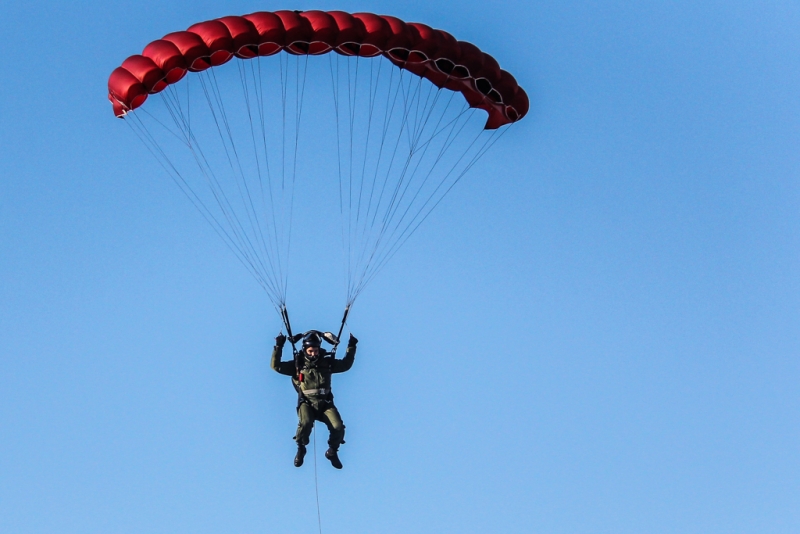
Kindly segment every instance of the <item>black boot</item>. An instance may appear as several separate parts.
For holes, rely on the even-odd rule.
[[[338,451],[332,448],[330,448],[326,451],[325,456],[331,463],[334,468],[338,469],[342,469],[343,466],[338,456]]]
[[[302,467],[303,463],[306,452],[306,446],[298,441],[298,450],[296,455],[294,459],[294,463],[295,467]]]

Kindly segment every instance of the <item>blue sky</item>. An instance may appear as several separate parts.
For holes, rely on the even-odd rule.
[[[10,1],[0,7],[4,58],[0,102],[0,527],[3,532],[317,532],[313,462],[293,468],[294,394],[287,380],[269,370],[268,351],[282,323],[263,292],[112,112],[105,95],[110,70],[153,39],[206,19],[261,10],[318,8],[385,13],[447,30],[493,54],[531,95],[532,111],[481,160],[358,300],[348,325],[361,340],[355,367],[333,383],[347,430],[343,471],[334,471],[317,450],[322,532],[787,533],[800,530],[799,278],[800,252],[800,7],[794,2],[678,2],[635,5],[627,2],[449,2],[280,4],[251,2],[29,3]],[[293,322],[300,328],[334,329],[341,313],[341,287],[312,261],[298,261],[290,282]]]

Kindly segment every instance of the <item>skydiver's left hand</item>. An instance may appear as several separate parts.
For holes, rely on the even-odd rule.
[[[279,333],[279,334],[275,339],[275,343],[277,347],[283,347],[287,338],[286,337],[286,336],[281,333]]]
[[[348,347],[355,347],[358,342],[358,340],[351,332],[349,336]]]

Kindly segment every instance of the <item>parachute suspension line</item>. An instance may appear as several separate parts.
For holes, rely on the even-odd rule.
[[[453,142],[448,143],[455,129],[458,125],[458,120],[453,121],[451,130],[441,148],[437,158],[436,158],[425,176],[421,181],[414,196],[408,204],[399,221],[398,221],[389,237],[390,241],[399,226],[416,201],[425,184],[444,154]],[[422,146],[424,147],[410,176],[402,192],[396,202],[394,202],[387,214],[386,224],[387,228],[394,224],[393,220],[405,197],[417,173],[431,143],[425,142]],[[415,144],[414,151],[419,145],[419,140],[431,115],[433,109],[432,107],[415,139]],[[443,113],[433,130],[437,130],[444,115],[452,102],[452,95]],[[465,121],[457,132],[459,134],[468,121]],[[434,100],[433,105],[435,105],[439,92]],[[411,154],[410,157],[412,157],[417,154]],[[406,170],[404,169],[404,178]],[[459,116],[463,115],[463,111]]]
[[[234,140],[227,114],[223,103],[222,94],[219,88],[215,72],[212,68],[208,76],[215,99],[218,103],[222,120],[227,134],[227,139],[236,162],[235,170],[229,156],[229,161],[234,176],[239,179],[236,183],[241,201],[248,218],[253,238],[261,248],[263,255],[255,254],[266,271],[266,267],[263,263],[263,257],[267,258],[273,278],[275,278],[275,269],[267,249],[257,210],[254,204],[253,199]],[[245,102],[251,125],[252,117],[249,104],[249,96],[246,85],[243,83]],[[221,141],[225,146],[225,139],[221,137]],[[251,241],[252,249],[256,248]]]
[[[216,77],[216,71],[212,69],[209,77],[213,82],[212,87],[214,91],[215,97],[219,103],[220,113],[224,123],[231,149],[235,157],[238,171],[238,177],[242,180],[236,184],[238,191],[249,220],[253,236],[260,245],[269,263],[274,276],[275,271],[269,254],[267,250],[257,211],[254,206],[253,199],[247,180],[244,174],[239,156],[222,99],[222,94],[219,89]],[[249,99],[245,98],[245,102],[247,106],[248,116],[250,117]]]
[[[372,227],[368,224],[369,218],[369,214],[372,203],[377,175],[378,169],[376,165],[376,171],[373,176],[367,210],[358,241],[362,244],[360,252],[356,263],[357,267],[355,274],[364,269],[360,267],[363,264],[365,256],[368,250],[368,246],[371,240],[367,236],[371,234]],[[367,138],[366,145],[364,150],[365,154],[363,169],[365,169],[367,156],[369,152],[369,145],[373,114],[373,108],[377,99],[376,97],[371,97],[367,129],[368,133]],[[349,285],[350,300],[354,300],[353,290],[354,284],[352,279]],[[376,88],[375,93],[377,96],[377,87],[380,81],[380,66],[384,63],[380,61],[379,65],[378,76],[375,82]],[[381,141],[381,145],[378,158],[382,152],[385,136],[386,124],[384,124],[384,134]],[[372,93],[373,78],[370,78],[370,93]],[[359,201],[358,212],[360,217],[360,201]],[[387,95],[387,98],[391,96],[390,90]],[[362,191],[360,189],[359,194],[360,200]],[[388,180],[388,172],[384,183]],[[361,189],[363,189],[363,178],[362,183]],[[362,170],[362,177],[364,171]]]
[[[350,203],[348,211],[348,233],[349,251],[348,255],[351,268],[352,268],[353,250],[353,245],[357,245],[358,219],[354,219],[353,199],[354,163],[354,150],[355,148],[354,137],[356,118],[356,113],[358,98],[360,56],[355,56],[355,67],[353,76],[350,75],[350,66],[352,61],[348,59],[348,95],[349,97],[352,89],[352,101],[350,102],[349,129],[350,156],[349,167],[349,181]],[[359,187],[359,199],[357,203],[360,204],[361,190],[363,186],[363,179]],[[366,160],[366,146],[364,156]]]
[[[138,113],[129,113],[126,122],[185,195],[267,293],[278,311],[285,311],[296,187],[306,166],[299,164],[300,131],[304,112],[307,77],[311,75],[308,55],[302,58],[281,52],[278,57],[236,61],[218,69],[233,77],[218,75],[215,68],[187,76],[184,87],[171,84]],[[335,122],[340,218],[346,285],[346,313],[364,288],[408,240],[455,185],[507,129],[469,135],[482,117],[454,91],[441,88],[398,64],[388,63],[385,57],[368,58],[330,54],[327,68],[330,72]],[[152,116],[153,105],[161,114]],[[194,101],[205,100],[207,107]]]
[[[281,132],[280,167],[281,171],[280,190],[280,195],[276,203],[275,185],[267,158],[268,184],[270,203],[270,211],[277,255],[277,260],[279,267],[279,274],[283,289],[282,305],[285,301],[288,272],[288,251],[286,251],[285,226],[286,226],[285,203],[286,115],[288,74],[289,64],[286,60],[286,72],[284,72],[284,54],[278,54],[278,67],[279,77],[271,76],[279,80],[280,99],[281,105],[280,111],[282,128]],[[265,157],[268,155],[267,128],[268,123],[266,109],[267,99],[264,95],[264,79],[267,75],[262,72],[262,58],[258,56],[258,81],[261,98],[259,109],[261,131]],[[281,208],[276,221],[277,209],[276,204]]]
[[[253,119],[253,115],[249,96],[247,63],[238,63],[247,110],[257,174],[262,209],[264,213],[272,213],[273,224],[271,225],[265,220],[263,226],[267,227],[269,246],[265,241],[261,223],[258,224],[264,249],[272,270],[272,274],[275,280],[283,280],[283,272],[275,228],[274,213],[267,209],[264,191],[264,183],[256,130]],[[263,96],[259,93],[260,79],[257,81],[254,64],[251,60],[249,64],[252,78],[254,99],[259,115],[259,123],[262,129],[262,137],[264,137]],[[270,199],[272,198],[271,183],[269,176],[269,161],[267,147],[264,141],[264,167],[266,171],[270,192]]]
[[[442,121],[453,100],[453,93],[448,101],[442,114],[436,123],[433,128],[434,132],[429,140],[421,144],[420,141],[441,93],[437,91],[436,96],[431,104],[430,110],[427,114],[418,131],[415,137],[414,154],[421,153],[419,157],[410,178],[407,182],[399,201],[391,215],[393,217],[399,204],[403,199],[410,186],[413,179],[417,174],[430,145],[430,141],[434,135],[438,132]],[[449,146],[448,141],[453,132],[458,125],[458,118],[452,122],[452,127],[447,137],[440,150],[439,154],[420,185],[419,192],[422,188],[435,167]],[[412,205],[414,200],[412,200],[408,207]]]
[[[374,192],[386,140],[391,119],[393,115],[400,89],[399,83],[395,92],[395,97],[390,107],[389,103],[391,99],[391,89],[393,86],[394,75],[395,69],[390,69],[390,78],[388,84],[387,98],[385,106],[384,119],[380,143],[376,160],[367,212],[365,222],[365,228],[372,230],[381,202],[386,185],[388,181],[388,170],[387,176],[384,180],[378,200],[375,205],[375,213],[373,214],[372,221],[368,226],[370,208],[374,197]],[[402,75],[402,70],[398,69]]]
[[[385,212],[376,241],[380,241],[382,235],[385,233],[388,221],[387,219],[397,198],[398,191],[402,185],[409,162],[413,154],[413,141],[411,137],[409,125],[409,117],[415,101],[418,95],[422,80],[420,79],[413,93],[411,93],[411,87],[413,83],[413,78],[409,77],[408,91],[406,91],[401,72],[399,86],[403,93],[404,109],[402,115],[402,119],[387,173],[384,182],[384,189],[388,182],[395,159],[405,130],[407,135],[410,148],[408,156],[390,198],[388,208]],[[363,272],[363,268],[358,270]]]
[[[275,219],[275,202],[272,190],[272,174],[269,163],[269,151],[267,148],[267,139],[266,122],[264,108],[264,92],[263,75],[261,71],[261,55],[254,61],[250,61],[250,72],[253,77],[253,90],[256,95],[258,102],[257,110],[258,110],[259,125],[261,129],[261,141],[264,151],[264,166],[267,172],[267,188],[269,192],[269,202],[270,206],[269,210],[272,220],[270,241],[275,247],[275,251],[276,261],[278,265],[278,279],[283,281],[283,264],[280,253],[280,241],[278,235],[277,223]],[[264,197],[264,185],[259,172],[259,183],[261,187],[261,201],[266,210],[266,200]],[[258,64],[258,74],[256,74],[254,64]],[[258,150],[254,146],[253,151],[258,156]]]
[[[365,215],[365,228],[369,217],[370,209],[374,195],[375,185],[377,181],[377,177],[388,131],[390,119],[393,112],[396,101],[397,93],[395,95],[395,100],[390,107],[390,103],[395,69],[390,69],[390,77],[388,83],[389,90],[387,92],[386,102],[384,105],[384,116],[383,125],[381,129],[381,136],[375,164],[375,170],[372,177],[372,184],[369,197],[367,211]],[[380,67],[383,63],[382,60],[379,64],[378,80],[376,82],[376,96],[378,91],[378,86],[380,79]]]
[[[372,127],[372,121],[377,94],[377,89],[380,78],[381,67],[384,61],[378,61],[378,78],[376,79],[374,66],[376,61],[372,60],[370,64],[369,79],[369,88],[367,92],[368,106],[368,118],[366,132],[366,140],[364,145],[355,214],[355,221],[353,221],[353,214],[352,203],[349,207],[348,220],[350,228],[348,234],[348,310],[350,303],[350,289],[354,272],[353,259],[353,244],[360,242],[363,237],[366,225],[361,226],[361,212],[364,195],[364,187]],[[360,57],[356,56],[355,76],[352,83],[349,66],[352,61],[348,60],[348,93],[351,85],[353,85],[353,96],[349,124],[350,140],[350,160],[349,171],[351,178],[349,195],[352,200],[352,174],[356,167],[353,163],[355,120],[356,101],[358,93]],[[355,269],[359,264],[356,260]]]
[[[180,190],[195,207],[223,240],[228,247],[251,273],[250,268],[230,243],[230,238],[213,215],[190,187],[184,178],[154,139],[151,134],[141,122],[140,118],[132,114],[129,114],[123,118],[125,123],[138,138]]]
[[[336,125],[337,161],[338,186],[339,196],[340,218],[340,224],[342,244],[342,250],[347,250],[347,242],[345,236],[344,214],[343,207],[342,174],[341,149],[340,124],[339,95],[338,87],[339,83],[339,56],[338,54],[328,54],[329,64],[329,68],[331,75],[334,110]],[[333,61],[333,55],[336,55],[336,70],[334,74]],[[349,265],[344,268],[347,272]]]
[[[163,92],[163,102],[170,113],[176,126],[184,135],[187,146],[191,152],[201,172],[206,178],[219,207],[228,222],[235,238],[234,243],[250,264],[255,272],[261,273],[255,263],[250,251],[244,243],[246,236],[245,232],[216,177],[192,131],[187,120],[184,116],[177,91],[171,86],[171,92]],[[220,193],[225,202],[220,199]]]
[[[251,198],[249,203],[252,207],[252,201],[235,144],[214,70],[199,73],[198,78],[200,82],[223,149],[236,185],[242,205],[246,213],[252,235],[246,230],[236,214],[218,181],[215,176],[215,181],[230,211],[236,227],[240,229],[242,238],[248,252],[260,266],[263,272],[267,273],[267,268],[253,241],[257,236],[256,223],[253,219],[253,215],[248,207],[248,201],[245,196]],[[285,299],[279,289],[276,296],[279,302]],[[247,191],[246,196],[242,184]],[[220,122],[224,127],[224,133]]]
[[[338,57],[335,70],[332,57],[329,61],[337,126],[337,152],[343,244],[347,255],[348,291],[348,305],[352,303],[362,287],[384,239],[398,232],[402,223],[419,197],[430,173],[426,173],[422,183],[413,187],[411,182],[421,169],[421,164],[433,140],[445,132],[444,148],[434,162],[435,166],[450,144],[449,140],[454,130],[460,132],[461,114],[442,125],[453,101],[454,91],[442,110],[438,105],[442,92],[431,83],[426,92],[422,90],[422,80],[410,75],[406,77],[403,69],[399,69],[398,83],[394,83],[394,68],[390,72],[383,113],[383,124],[377,131],[377,143],[373,145],[373,122],[381,84],[382,60],[378,62],[377,77],[374,62],[370,63],[365,125],[359,125],[359,131],[367,131],[359,170],[356,165],[356,145],[355,141],[357,101],[360,90],[359,58],[347,58],[348,108],[347,140],[350,144],[347,148],[347,210],[344,205],[344,174],[341,144],[342,140],[340,74],[340,61]],[[406,140],[408,151],[398,171],[394,172],[402,139]],[[386,143],[391,137],[394,141],[388,163],[383,159]],[[431,132],[430,124],[434,113],[439,108],[441,112]],[[389,129],[399,122],[395,137],[389,135]],[[380,188],[378,188],[378,174],[382,175]],[[371,169],[367,180],[367,160]],[[411,205],[403,205],[409,196]],[[398,115],[397,102],[402,102]],[[344,221],[344,211],[347,211],[347,222]],[[352,176],[358,169],[360,176]],[[394,174],[400,175],[392,180]]]
[[[369,152],[369,146],[371,135],[372,119],[375,101],[375,96],[373,93],[373,87],[380,80],[376,80],[373,74],[375,61],[371,61],[370,66],[368,98],[369,108],[364,152],[365,156],[362,163],[359,192],[356,215],[357,228],[360,220],[362,197],[365,176],[367,156]],[[383,62],[379,62],[378,79],[380,75],[380,66]]]
[[[282,110],[281,108],[282,120],[281,147],[281,198],[279,203],[281,211],[280,222],[281,220],[281,227],[280,234],[285,236],[285,244],[287,252],[287,261],[288,261],[291,224],[286,225],[286,213],[287,209],[286,202],[286,167],[287,105],[288,91],[289,85],[290,61],[287,56],[284,68],[284,54],[278,54],[280,71],[281,96]],[[284,292],[288,285],[288,264],[287,267],[287,276],[284,280]],[[289,211],[291,216],[291,208]]]
[[[373,76],[373,68],[376,62],[372,61],[370,64],[369,110],[368,115],[366,140],[364,150],[364,155],[361,173],[361,184],[359,190],[359,196],[356,221],[358,227],[361,217],[361,208],[363,188],[365,179],[367,161],[369,152],[375,104],[377,100],[377,94],[380,82],[381,68],[384,62],[379,60],[377,76]],[[358,241],[364,243],[368,229],[367,222],[375,182],[374,177],[371,183],[369,201],[366,207],[365,219],[361,226],[360,233],[357,237]]]
[[[392,198],[392,203],[386,215],[384,228],[390,227],[392,220],[397,212],[402,203],[409,188],[430,145],[426,144],[421,156],[417,159],[417,163],[407,181],[405,178],[413,157],[416,155],[416,150],[421,136],[434,108],[435,104],[438,99],[439,91],[432,104],[430,110],[426,115],[425,119],[418,128],[414,136],[414,145],[410,147],[409,154],[406,165],[401,176],[401,180],[405,180],[405,185],[398,198]],[[406,212],[411,208],[416,197],[416,194],[413,200],[409,203]],[[426,179],[419,186],[418,193],[424,187]],[[428,101],[430,97],[430,92],[429,90]],[[441,117],[437,125],[441,122]],[[428,103],[426,100],[426,108]]]
[[[265,221],[262,225],[258,210],[256,210],[246,181],[242,175],[242,181],[248,192],[248,197],[263,251],[270,266],[273,279],[278,287],[281,287],[281,281],[284,280],[281,262],[280,246],[277,241],[277,233],[275,228],[273,211],[273,222],[271,226]],[[251,138],[262,207],[266,210],[266,204],[260,158],[253,117],[249,86],[247,76],[247,67],[242,63],[237,63],[246,107]],[[262,130],[262,138],[265,137],[264,127],[263,100],[263,92],[259,94],[259,88],[263,89],[259,79],[257,84],[255,70],[251,61],[249,70],[252,75],[253,91],[259,114],[259,120]],[[264,149],[265,167],[268,174],[270,197],[272,199],[271,181],[269,177],[269,164],[267,147],[264,141]],[[279,289],[278,304],[285,304],[285,287],[281,293]],[[264,236],[263,226],[271,230],[269,234],[269,247]]]
[[[403,91],[403,95],[406,113],[406,121],[409,117],[413,108],[413,104],[418,93],[418,91],[422,84],[422,78],[418,78],[414,93],[411,93],[412,86],[414,81],[414,77],[409,76],[408,90],[407,92],[404,84],[402,87]],[[405,129],[408,140],[409,147],[412,143],[412,138],[410,129]]]
[[[295,132],[293,156],[293,165],[292,170],[289,215],[289,226],[287,238],[287,259],[291,249],[294,198],[297,164],[297,157],[299,141],[299,136],[306,82],[308,63],[308,55],[304,55],[304,62],[302,80],[302,84],[300,81],[300,56],[296,56],[295,109],[296,113],[295,124]],[[284,282],[284,294],[286,293],[288,286],[288,271]]]
[[[348,98],[353,101],[352,95],[366,89],[368,102],[357,129],[368,132],[362,146],[361,176],[349,178],[355,170],[355,137],[349,135],[348,160],[351,153],[353,158],[348,170],[348,222],[347,237],[348,305],[352,304],[364,288],[405,243],[455,185],[497,140],[497,131],[487,135],[482,130],[461,154],[449,155],[475,115],[475,110],[464,104],[460,111],[453,107],[457,93],[448,91],[450,97],[443,97],[444,91],[432,84],[424,88],[423,81],[399,68],[399,81],[394,84],[394,69],[391,68],[383,113],[383,125],[373,133],[374,108],[382,81],[373,64],[369,70],[368,89],[358,87],[363,81],[348,68]],[[339,107],[338,76],[331,63],[335,107]],[[356,130],[354,104],[348,110],[348,134]],[[341,151],[340,147],[340,187],[343,193]],[[436,171],[446,161],[450,161],[442,173]],[[341,126],[337,112],[337,131],[341,132]],[[443,175],[443,179],[432,181],[432,177]],[[477,143],[482,134],[486,142]],[[345,209],[340,199],[340,212]],[[367,164],[371,177],[367,179]],[[341,144],[341,134],[336,140]],[[390,148],[386,151],[387,140]]]
[[[343,190],[344,178],[342,170],[342,140],[340,115],[346,112],[341,105],[342,96],[340,86],[341,71],[340,64],[340,56],[336,53],[336,69],[334,74],[332,59],[330,64],[333,86],[334,108],[336,118],[337,146],[337,160],[339,180],[340,206],[341,229],[343,249],[347,255],[345,268],[348,278],[352,270],[352,194],[353,122],[354,104],[352,98],[352,88],[350,64],[350,57],[344,59],[347,63],[345,74],[347,78],[347,129],[349,142],[347,146],[348,152],[348,166],[347,173],[348,177],[347,196],[347,219],[345,223],[345,206]]]
[[[256,169],[256,174],[261,195],[262,207],[264,203],[263,182],[260,160],[251,106],[251,101],[250,90],[247,78],[247,68],[245,64],[241,62],[237,62],[237,66],[239,70],[241,86],[243,91],[243,95],[248,117],[248,122],[253,148],[253,152]],[[271,235],[269,240],[270,244],[268,249],[267,241],[264,236],[263,227],[259,216],[260,210],[256,210],[254,203],[245,179],[242,172],[242,181],[248,193],[249,205],[255,220],[254,226],[257,231],[260,244],[269,264],[273,278],[280,281],[273,258],[271,247],[272,244]],[[254,81],[253,96],[257,97],[257,88]],[[252,70],[252,62],[250,65]]]
[[[262,63],[262,59],[259,55],[257,59],[258,71],[259,105],[258,106],[262,139],[267,175],[270,204],[269,212],[272,219],[272,230],[274,237],[277,260],[279,271],[279,280],[284,280],[284,268],[280,252],[281,250],[280,236],[278,232],[278,225],[275,216],[275,203],[273,189],[273,184],[270,167],[267,144],[265,101],[263,84]],[[253,73],[254,79],[256,76],[255,71]]]
[[[142,108],[138,108],[136,113],[129,113],[123,118],[127,119],[129,117],[135,117],[145,130],[147,130],[138,114],[143,113],[149,116],[151,120],[152,120],[160,126],[167,132],[171,135],[175,137],[180,143],[185,144],[189,142],[184,135],[180,135],[170,128],[157,118],[150,113],[147,109]]]
[[[341,160],[341,143],[339,133],[340,124],[339,115],[338,75],[339,69],[339,55],[337,54],[328,54],[330,72],[331,76],[333,97],[336,124],[337,156],[337,165],[339,180],[339,195],[340,215],[343,215],[342,175]],[[337,61],[336,73],[334,73],[333,64],[333,56],[336,55]]]
[[[432,212],[461,179],[505,133],[509,130],[510,126],[506,126],[501,129],[493,131],[483,145],[456,178],[437,200],[425,213],[412,228],[413,221],[408,225],[399,239],[389,252],[385,256],[365,281],[360,290],[385,266],[405,243],[416,231]],[[440,187],[452,172],[452,169],[440,183]],[[470,144],[470,148],[475,142],[475,141]],[[421,210],[417,217],[423,212]],[[431,197],[426,204],[430,201],[433,197]],[[478,133],[478,138],[482,132]]]
[[[401,123],[397,134],[397,138],[382,185],[375,214],[371,225],[373,226],[382,201],[391,171],[403,133],[408,115],[408,109],[406,104],[401,112]],[[403,71],[401,70],[396,89],[393,102],[389,112],[385,117],[388,118],[384,134],[388,133],[388,127],[391,123],[399,94],[403,90],[404,96],[404,100],[407,104],[407,98],[405,98]],[[351,249],[349,254],[348,283],[348,302],[353,302],[356,295],[353,292],[353,277],[357,275],[358,270],[358,264],[354,267]],[[382,141],[380,151],[382,153],[384,141],[386,140],[384,135]],[[376,168],[375,178],[379,170],[380,161],[378,162]],[[391,98],[392,87],[390,84],[388,92]],[[352,240],[352,233],[349,238]]]
[[[247,257],[243,256],[241,252],[229,234],[175,166],[149,131],[136,114],[129,114],[124,118],[126,123],[155,158],[176,185],[195,207],[223,241],[228,248],[247,270],[251,273],[262,288],[269,294],[269,288],[267,283]]]
[[[368,269],[364,274],[363,284],[359,287],[362,289],[374,276],[394,255],[405,242],[407,237],[404,239],[405,232],[408,228],[424,210],[427,205],[434,197],[442,185],[457,167],[460,162],[469,152],[471,148],[479,138],[483,132],[479,132],[473,140],[453,166],[448,173],[447,172],[439,184],[426,201],[418,211],[412,220],[406,228],[400,235],[399,237],[395,238],[395,234],[400,227],[402,220],[395,226],[393,231],[386,242],[391,244],[388,248],[388,250],[378,250],[380,243],[376,244],[375,255],[379,260],[370,273]],[[436,202],[436,206],[441,201],[442,197]],[[461,175],[465,174],[468,168],[466,168]],[[428,175],[434,171],[432,167]],[[466,125],[466,120],[465,122],[461,129]],[[427,219],[427,214],[423,217]],[[458,124],[455,122],[454,127]],[[460,179],[460,177],[456,180]]]
[[[389,206],[384,214],[381,228],[381,232],[385,231],[389,216],[396,200],[399,190],[403,183],[409,163],[413,155],[413,148],[414,144],[411,135],[409,125],[409,118],[411,109],[415,100],[419,94],[419,90],[422,80],[421,77],[413,94],[409,96],[405,89],[405,85],[401,83],[405,108],[402,119],[401,126],[395,146],[389,168],[387,172],[387,180],[399,148],[403,131],[405,131],[408,137],[409,153],[403,165],[389,201]],[[409,93],[414,79],[409,78]]]
[[[406,100],[407,111],[404,124],[408,138],[409,143],[408,154],[402,168],[402,170],[390,202],[390,208],[384,216],[384,223],[389,221],[395,205],[402,199],[397,197],[401,187],[405,181],[412,159],[415,153],[416,144],[417,140],[415,131],[417,127],[421,89],[422,83],[422,78],[419,78],[418,82],[413,94],[409,96]],[[416,108],[413,127],[409,126],[411,113],[411,108]]]
[[[349,244],[346,238],[345,233],[343,193],[343,180],[341,151],[340,120],[339,65],[339,54],[329,54],[329,68],[331,76],[334,111],[336,126],[337,169],[340,213],[340,225],[342,245],[342,251],[349,250]],[[348,253],[347,263],[345,265],[345,279],[349,282],[349,270],[350,266]],[[336,68],[334,73],[333,60],[333,56],[336,56]]]
[[[286,60],[286,70],[284,73],[284,54],[278,54],[279,64],[279,73],[281,96],[281,122],[282,126],[281,135],[281,191],[279,203],[280,209],[280,235],[286,237],[285,226],[286,217],[285,214],[286,205],[285,200],[286,146],[286,124],[287,102],[288,73],[289,69],[289,59]]]
[[[232,176],[226,183],[237,189],[233,196],[222,185],[219,169],[214,170],[206,156],[206,147],[197,141],[194,130],[194,109],[189,98],[184,106],[181,98],[172,86],[162,93],[162,101],[178,132],[167,127],[149,113],[148,108],[141,111],[188,149],[206,182],[225,225],[214,216],[216,223],[209,221],[218,233],[223,229],[227,235],[227,245],[238,249],[238,258],[252,265],[248,268],[273,301],[279,305],[285,302],[287,280],[284,274],[284,258],[288,253],[288,239],[285,248],[280,245],[281,235],[277,224],[268,224],[267,220],[274,221],[278,214],[276,209],[271,209],[269,214],[262,213],[258,206],[275,205],[266,139],[267,119],[264,111],[266,100],[263,77],[261,60],[258,65],[251,63],[250,68],[239,66],[239,82],[243,97],[241,108],[241,126],[251,130],[250,141],[253,145],[252,170],[245,171],[242,158],[244,145],[236,147],[237,140],[228,110],[229,104],[213,69],[198,75],[200,88],[208,106],[211,129],[205,129],[209,133],[214,132],[221,149],[217,151],[224,159]],[[289,107],[294,104],[295,121],[293,125],[287,115],[285,139],[295,141],[295,147],[285,146],[283,162],[284,176],[283,198],[290,200],[296,178],[297,155],[299,148],[299,125],[302,120],[307,64],[304,57],[304,64],[285,62],[281,71],[284,82],[282,86],[286,113],[290,112]],[[265,145],[263,165],[256,149],[257,144]],[[292,203],[281,202],[283,211],[291,214]],[[291,82],[294,86],[292,91],[295,102],[291,102],[289,86]],[[266,171],[269,191],[263,192]],[[260,141],[256,141],[257,128],[261,128]],[[191,93],[189,82],[193,77],[186,80],[187,92]],[[204,203],[207,213],[203,216],[212,215],[208,205]],[[258,109],[259,117],[254,117],[253,105]],[[290,223],[284,215],[282,226]],[[256,80],[256,66],[259,74]]]
[[[467,122],[466,120],[456,132],[458,121],[454,121],[452,126],[430,168],[423,178],[412,198],[408,203],[406,208],[395,225],[390,237],[390,241],[394,237],[395,233],[400,227],[413,206],[414,206],[429,178],[442,158],[449,149],[458,134],[460,134]],[[419,169],[419,164],[422,160],[420,158],[412,174],[412,180]],[[430,144],[426,144],[422,153],[424,157]],[[411,183],[410,179],[408,185],[403,193],[404,197]],[[437,187],[431,194],[431,196],[436,195]],[[392,218],[396,215],[397,211],[392,212]],[[424,209],[424,205],[419,209]]]
[[[207,159],[199,143],[195,140],[188,144],[202,173],[206,178],[220,209],[234,232],[243,253],[254,263],[260,264],[263,270],[264,266],[256,250],[229,199]],[[227,155],[232,172],[235,172],[220,128],[218,119],[206,85],[202,77],[199,77],[210,110],[217,126],[219,136]],[[195,139],[191,130],[187,130],[187,138]],[[182,113],[179,104],[176,108],[178,114]]]
[[[350,66],[352,62],[349,58],[346,60],[347,70],[346,74],[347,78],[348,128],[349,138],[348,185],[348,207],[347,212],[348,216],[347,231],[348,257],[348,272],[352,271],[352,194],[353,190],[352,185],[353,171],[352,173],[353,161],[353,147],[354,113],[354,108],[353,83],[351,79],[351,71]],[[356,66],[356,74],[357,72],[357,64]]]
[[[423,178],[411,200],[407,205],[399,221],[393,223],[391,220],[395,215],[399,206],[409,187],[413,178],[416,174],[422,159],[418,159],[417,165],[414,170],[400,198],[390,209],[389,217],[382,227],[380,232],[374,241],[374,245],[362,271],[362,275],[357,285],[356,294],[360,293],[365,284],[365,279],[371,265],[376,257],[380,246],[383,241],[387,231],[391,224],[394,224],[394,230],[388,235],[388,241],[392,242],[395,234],[404,219],[416,202],[427,181],[444,152],[450,146],[445,144],[440,152],[439,157],[434,162],[426,176]],[[458,124],[457,120],[452,122],[453,127],[449,135],[452,135],[452,131]],[[445,109],[445,113],[452,102],[452,95]],[[368,249],[365,244],[364,254],[366,254]],[[437,128],[442,119],[440,118],[435,129]],[[465,113],[462,112],[459,117]],[[427,144],[426,147],[423,156],[427,148]]]
[[[283,54],[278,54],[280,65],[281,98],[282,106],[282,136],[281,147],[282,151],[281,174],[281,184],[282,196],[285,186],[285,162],[286,156],[285,152],[286,140],[286,108],[288,77],[289,60],[286,61],[286,73],[284,74],[283,62],[284,56]]]
[[[347,117],[348,121],[347,125],[348,141],[348,186],[348,199],[347,203],[348,225],[348,231],[347,235],[348,239],[348,248],[351,243],[351,222],[352,200],[352,160],[353,156],[352,135],[353,126],[352,122],[353,118],[352,111],[353,104],[352,99],[352,88],[350,64],[351,62],[350,58],[346,58],[346,65],[347,95]],[[348,251],[348,258],[350,257],[349,250]]]

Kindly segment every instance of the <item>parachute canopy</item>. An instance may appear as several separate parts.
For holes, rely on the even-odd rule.
[[[171,33],[147,45],[141,55],[131,56],[112,72],[109,81],[109,98],[118,117],[142,105],[149,94],[157,93],[184,77],[187,72],[199,72],[227,62],[234,57],[245,59],[276,54],[282,50],[295,55],[319,55],[333,51],[346,56],[374,57],[382,54],[396,65],[429,80],[438,87],[460,92],[471,106],[488,111],[487,129],[494,129],[525,117],[529,107],[528,96],[510,73],[501,69],[495,59],[468,42],[458,41],[448,33],[419,23],[406,23],[394,17],[363,13],[350,14],[339,11],[278,11],[254,13],[240,17],[230,16],[195,24],[185,31]]]

